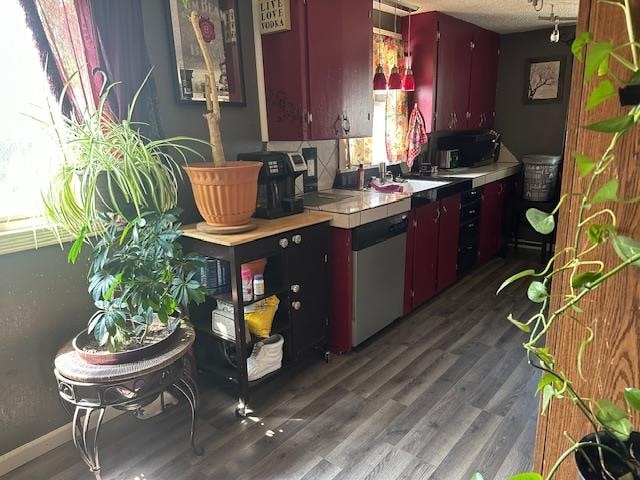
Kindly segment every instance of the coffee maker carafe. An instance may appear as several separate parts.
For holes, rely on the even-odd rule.
[[[260,171],[258,181],[257,207],[253,217],[271,219],[303,212],[303,199],[295,196],[295,179],[307,170],[307,165],[302,155],[298,153],[269,151],[265,152],[245,153],[238,155],[237,160],[259,161],[264,163]]]

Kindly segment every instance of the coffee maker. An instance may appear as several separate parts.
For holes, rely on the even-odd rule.
[[[295,196],[295,179],[307,171],[307,165],[303,156],[299,153],[293,152],[266,151],[264,152],[246,153],[238,154],[237,159],[248,161],[261,161],[263,165],[259,173],[258,184],[257,207],[253,217],[260,218],[272,219],[303,212],[303,199]]]

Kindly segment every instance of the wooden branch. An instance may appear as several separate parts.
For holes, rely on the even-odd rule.
[[[207,110],[203,115],[207,122],[212,150],[213,161],[216,166],[223,166],[226,161],[222,143],[220,128],[220,110],[217,93],[213,59],[201,32],[199,23],[201,16],[195,11],[191,11],[190,20],[206,65],[207,72],[205,94],[206,98]]]

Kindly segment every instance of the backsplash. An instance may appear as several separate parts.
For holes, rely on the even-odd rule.
[[[267,143],[267,150],[274,151],[301,152],[302,148],[314,147],[317,149],[318,165],[318,189],[323,190],[332,188],[335,176],[338,169],[338,149],[336,140],[323,140],[321,141],[272,141]],[[301,194],[303,190],[302,181],[302,177],[299,177],[296,182],[296,192]]]

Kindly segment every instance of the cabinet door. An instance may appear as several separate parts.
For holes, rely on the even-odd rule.
[[[307,71],[307,38],[306,9],[304,0],[290,0],[291,20],[291,30],[262,36],[262,41],[268,132],[270,140],[302,140],[307,139],[309,135],[307,117],[309,109],[308,101],[309,97]]]
[[[469,128],[492,128],[494,120],[499,46],[499,35],[495,33],[478,27],[474,27],[473,34],[473,45],[471,61],[471,80],[469,94],[469,110],[471,115],[469,121]]]
[[[408,31],[408,16],[403,17],[402,22],[403,39],[408,43],[410,38],[409,51],[413,60],[412,68],[415,80],[415,91],[409,95],[410,108],[415,102],[424,118],[426,130],[430,134],[436,127],[434,114],[436,103],[435,92],[436,83],[437,45],[438,15],[435,11],[411,15],[411,32]]]
[[[497,184],[496,191],[496,213],[494,234],[492,256],[497,256],[500,252],[504,243],[504,218],[506,202],[506,182],[505,179],[494,182]]]
[[[414,309],[434,296],[436,289],[436,284],[438,244],[439,221],[438,217],[439,213],[437,202],[416,209],[415,222],[415,239],[413,260],[413,282],[412,289],[413,293],[412,308]]]
[[[467,128],[467,118],[470,80],[472,29],[470,24],[445,15],[440,15],[438,24],[439,32],[437,70],[436,101],[436,130],[462,130]]]
[[[310,110],[312,117],[310,128],[312,140],[370,136],[372,131],[371,115],[373,106],[371,61],[372,49],[372,37],[371,2],[366,0],[307,0],[307,20],[309,91]],[[289,72],[291,76],[298,72]]]
[[[484,263],[493,258],[496,250],[496,229],[498,226],[499,207],[498,200],[499,182],[493,182],[484,186],[481,209],[478,254],[478,264]]]
[[[291,232],[289,240],[290,244],[287,251],[288,294],[290,314],[290,323],[293,358],[297,359],[314,347],[324,345],[327,337],[328,313],[328,293],[327,258],[329,238],[329,228],[328,223]],[[301,243],[295,243],[298,238]]]
[[[333,353],[342,353],[350,351],[352,347],[353,290],[353,274],[352,241],[351,230],[331,227],[328,264],[329,271],[330,285],[329,346]]]
[[[460,211],[460,195],[457,194],[440,200],[440,210],[438,240],[437,279],[437,292],[440,292],[457,281],[457,264],[459,237]]]

